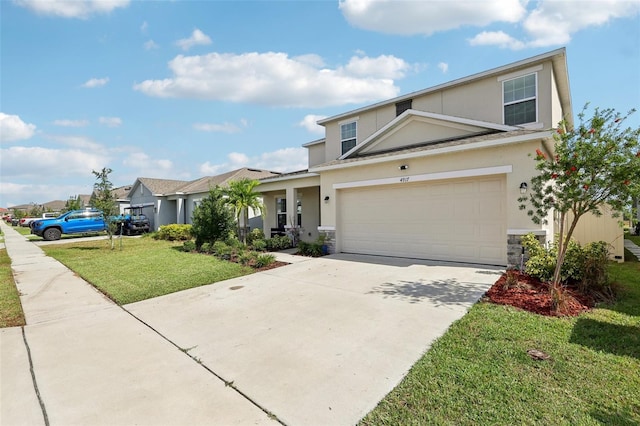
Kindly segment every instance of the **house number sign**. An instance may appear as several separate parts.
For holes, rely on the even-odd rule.
[[[400,181],[401,183],[405,183],[409,182],[410,178],[411,177],[402,177],[401,179],[400,177]]]

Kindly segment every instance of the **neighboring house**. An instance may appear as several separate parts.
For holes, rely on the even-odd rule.
[[[125,209],[130,206],[130,201],[128,197],[129,193],[131,189],[131,185],[127,185],[112,189],[112,194],[114,197],[118,206],[118,214],[122,215],[126,212]]]
[[[191,224],[194,209],[203,199],[207,197],[210,189],[216,186],[227,187],[229,182],[246,178],[258,180],[262,178],[277,176],[280,174],[274,172],[250,168],[242,168],[215,176],[209,176],[191,181],[186,181],[142,178],[138,178],[131,188],[129,195],[130,206],[147,205],[142,211],[150,218],[152,229],[157,230],[160,226],[173,223],[182,224]],[[262,228],[262,217],[256,212],[250,211],[249,227],[254,228]]]
[[[573,122],[566,53],[564,48],[321,120],[317,123],[325,127],[325,138],[305,144],[309,155],[309,170],[263,179],[257,189],[262,193],[270,216],[263,226],[267,235],[271,228],[299,227],[302,240],[311,240],[323,235],[330,251],[502,265],[517,265],[520,261],[522,235],[533,231],[543,241],[549,242],[558,228],[550,214],[548,225],[535,225],[519,206],[518,199],[536,173],[533,157],[537,148],[549,153],[554,148],[553,129],[561,119]],[[614,245],[614,255],[622,256],[622,229],[606,226],[599,235],[584,237],[602,239]],[[588,229],[595,219],[583,218],[583,225]],[[616,222],[610,217],[603,222]]]
[[[145,206],[141,211],[149,218],[151,230],[157,230],[161,225],[173,223],[180,223],[177,218],[178,204],[175,200],[168,200],[169,194],[174,194],[178,188],[188,183],[188,181],[161,179],[145,178],[138,178],[132,186],[128,195],[130,206]]]

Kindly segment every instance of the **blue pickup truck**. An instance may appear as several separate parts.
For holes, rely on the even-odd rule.
[[[31,233],[42,237],[48,241],[59,240],[62,234],[95,233],[107,230],[107,224],[104,218],[102,211],[94,209],[87,209],[83,210],[74,210],[65,213],[56,218],[48,219],[40,219],[31,223]]]

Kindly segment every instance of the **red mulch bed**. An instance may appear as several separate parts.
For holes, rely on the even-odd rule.
[[[552,303],[548,284],[541,283],[538,279],[517,271],[509,271],[510,274],[515,274],[517,281],[517,285],[506,288],[505,284],[507,280],[507,273],[503,274],[487,292],[486,297],[492,302],[497,304],[508,305],[541,315],[552,316],[576,316],[592,308],[595,305],[593,299],[577,292],[574,288],[568,286],[564,288],[568,300],[566,310],[560,314],[552,309]]]

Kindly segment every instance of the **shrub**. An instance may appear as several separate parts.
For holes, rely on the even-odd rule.
[[[582,247],[575,240],[569,240],[561,272],[561,281],[566,282],[570,281],[578,284],[579,289],[585,293],[599,292],[604,293],[610,292],[607,270],[608,262],[608,245],[604,242],[590,243]],[[533,234],[527,234],[522,239],[522,243],[529,253],[529,258],[525,266],[525,272],[545,282],[550,281],[553,277],[558,251],[557,242],[553,244],[547,249],[541,245]]]
[[[221,188],[217,187],[211,189],[208,196],[202,200],[200,204],[195,209],[193,213],[193,235],[196,240],[196,245],[200,247],[207,242],[212,243],[216,241],[225,239],[235,227],[235,219],[233,213],[226,204]]]
[[[192,225],[188,224],[172,224],[160,226],[159,230],[155,234],[154,238],[162,240],[177,241],[186,241],[192,239]]]
[[[274,254],[266,253],[261,253],[263,254],[258,254],[255,260],[255,266],[256,268],[260,268],[265,267],[274,263],[276,259]]]
[[[266,241],[267,249],[274,251],[283,250],[291,247],[291,240],[286,236],[274,236]]]
[[[321,236],[314,241],[310,243],[302,241],[299,242],[298,247],[298,254],[305,256],[319,257],[323,255],[323,247],[325,239],[324,236]]]
[[[216,241],[212,247],[212,251],[215,256],[224,260],[230,260],[233,253],[233,248],[228,245],[222,241]]]
[[[256,252],[250,251],[243,251],[239,253],[237,258],[239,263],[246,266],[255,263],[255,261],[258,255]]]
[[[608,244],[602,241],[587,244],[584,248],[584,273],[582,279],[579,284],[579,288],[583,293],[587,293],[599,296],[605,299],[611,299],[615,295],[609,279],[608,273],[609,253]]]
[[[196,245],[194,241],[192,240],[187,240],[189,241],[185,241],[183,244],[182,250],[186,252],[191,252],[196,250]]]
[[[253,228],[247,236],[247,244],[251,246],[255,244],[253,243],[258,240],[265,240],[265,236],[263,230],[259,228]]]
[[[212,253],[213,248],[213,244],[209,243],[210,242],[206,242],[202,244],[199,251],[203,253],[208,253],[208,254]]]
[[[267,243],[266,242],[264,239],[257,239],[252,242],[252,246],[254,250],[259,251],[265,251],[267,247]]]

